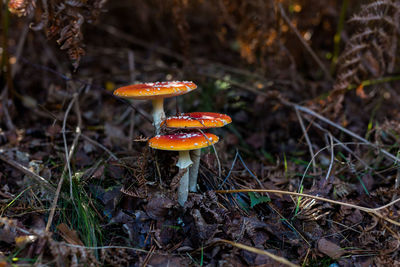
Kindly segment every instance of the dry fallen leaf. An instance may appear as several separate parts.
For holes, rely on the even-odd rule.
[[[62,223],[58,225],[57,228],[60,232],[60,234],[66,242],[76,245],[84,246],[83,242],[79,239],[78,235],[75,230],[71,230],[65,223]]]
[[[341,247],[331,241],[330,241],[327,239],[323,238],[318,241],[318,250],[328,256],[334,259],[337,259],[341,257],[345,252]]]

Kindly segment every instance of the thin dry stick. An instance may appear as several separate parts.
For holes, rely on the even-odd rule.
[[[62,133],[64,145],[65,154],[66,166],[68,171],[70,184],[70,197],[72,201],[74,201],[72,185],[72,173],[70,163],[70,157],[67,143],[66,134],[66,122],[70,111],[75,102],[78,98],[78,93],[74,93],[73,97],[71,101],[68,106],[64,116],[62,129]],[[78,126],[76,130],[78,133]],[[79,131],[80,133],[80,128]],[[72,145],[71,148],[72,150]]]
[[[298,110],[313,116],[326,123],[334,127],[356,139],[364,143],[377,149],[377,150],[396,163],[396,162],[400,162],[400,158],[395,156],[386,150],[381,148],[365,139],[353,132],[335,123],[319,114],[308,108],[291,102],[285,99],[281,96],[279,92],[275,91],[271,91],[267,93],[262,91],[258,91],[254,88],[246,87],[241,87],[244,89],[251,92],[268,97],[275,97],[284,105],[292,107]],[[306,118],[306,119],[312,123],[316,123],[314,122]]]
[[[306,266],[307,261],[309,253],[310,253],[311,249],[312,248],[308,248],[307,251],[306,256],[304,258],[302,266]]]
[[[362,145],[371,146],[371,145],[366,143],[350,142],[345,142],[347,143],[333,144],[333,147],[338,146],[343,146],[344,144],[349,145],[351,144],[356,145]],[[309,169],[311,165],[311,162],[309,162],[303,174],[302,179],[301,178],[300,184],[302,184]],[[325,147],[324,147],[319,150],[315,155],[315,158],[320,153],[325,150],[331,147],[330,145]]]
[[[297,116],[302,130],[307,144],[309,148],[309,151],[311,155],[311,160],[313,168],[313,173],[316,173],[316,164],[314,158],[314,152],[312,146],[312,144],[308,135],[308,133],[306,129],[302,118],[297,108],[295,108],[295,111]]]
[[[77,101],[79,93],[75,93],[72,100],[69,105],[67,109],[66,113],[70,111],[73,103],[76,102],[75,111],[77,113],[78,121],[78,125],[76,128],[76,134],[70,149],[69,152],[66,149],[66,156],[67,164],[65,165],[57,186],[56,194],[51,205],[51,209],[46,227],[46,232],[50,229],[55,212],[62,185],[64,180],[63,177],[65,176],[67,169],[71,171],[69,163],[75,150],[78,141],[81,134],[81,123],[82,123],[80,110],[79,107],[79,102]],[[72,184],[72,171],[70,174],[70,196],[72,201],[74,201],[73,197]],[[63,137],[65,137],[65,133],[66,121],[67,113],[64,117],[63,127],[62,133],[63,131]],[[66,137],[64,141],[65,148],[67,149],[66,144]]]
[[[394,189],[398,189],[400,184],[400,168],[397,168],[397,172],[396,176]],[[397,197],[397,193],[394,194],[392,199],[395,199]]]
[[[298,267],[299,265],[294,264],[289,261],[283,257],[277,256],[267,251],[252,247],[239,243],[223,239],[219,239],[215,241],[217,242],[221,242],[226,243],[238,248],[243,249],[247,251],[252,252],[258,254],[267,256],[280,263],[289,266],[294,267]]]
[[[304,39],[300,33],[297,29],[292,23],[286,14],[286,13],[281,4],[279,2],[278,6],[282,17],[285,21],[287,25],[288,25],[298,38],[308,52],[319,66],[324,73],[326,79],[330,80],[334,80],[333,79],[331,75],[322,62]]]
[[[156,249],[156,247],[154,244],[150,249],[150,250],[147,254],[144,260],[143,261],[143,265],[142,263],[141,267],[146,267],[148,263],[153,255]]]
[[[334,160],[334,148],[333,139],[331,133],[328,132],[330,142],[331,158],[330,164],[325,178],[326,180],[329,179],[332,169]]]
[[[54,186],[44,178],[41,176],[31,171],[31,170],[17,162],[17,161],[10,159],[2,155],[1,154],[2,152],[3,154],[3,150],[0,150],[0,159],[1,160],[12,166],[26,175],[34,179],[52,193],[54,193],[56,190]]]
[[[307,108],[296,104],[292,104],[294,107],[317,118],[326,123],[338,129],[356,139],[377,149],[388,158],[394,161],[395,162],[400,161],[400,159],[384,149],[381,148],[365,139],[351,131],[333,122],[319,114]]]
[[[107,148],[106,147],[95,140],[94,140],[86,135],[82,133],[81,132],[81,137],[94,145],[97,146],[109,154],[112,159],[117,160],[118,160],[118,157]]]
[[[361,235],[362,233],[362,231],[359,231],[354,228],[362,223],[363,222],[359,222],[354,224],[350,226],[348,226],[344,224],[337,222],[333,220],[327,219],[327,221],[333,224],[336,224],[344,228],[345,229],[338,231],[340,232],[335,232],[331,234],[322,236],[324,237],[328,237],[333,236],[337,234],[348,230],[352,231]]]
[[[100,148],[109,154],[111,158],[115,159],[113,160],[118,160],[118,157],[103,145],[83,133],[81,133],[81,137],[94,145]],[[46,117],[51,118],[57,121],[60,121],[60,119],[54,114],[48,110],[43,107],[44,106],[39,105],[39,107],[43,109],[45,113],[41,114]],[[66,127],[71,128],[71,127],[68,123]]]
[[[365,143],[362,144],[373,146],[372,147],[376,148],[381,152],[388,158],[389,158],[394,161],[395,164],[397,164],[398,157],[395,156],[383,149],[371,143],[367,140],[351,132],[344,128],[339,125],[337,125],[340,130],[346,130],[345,132],[357,139],[361,140]],[[339,144],[356,157],[362,164],[368,168],[373,170],[372,168],[354,153],[340,142],[340,141],[333,137],[338,144]],[[331,135],[329,131],[325,129],[320,125],[314,121],[307,118],[306,118],[309,122],[315,126],[323,131],[328,133]],[[302,107],[307,113],[311,112],[316,114],[316,115],[320,116],[320,115],[312,111],[306,108]],[[321,116],[320,120],[324,119],[323,121],[327,122],[329,124],[328,122],[331,122],[332,124],[336,124],[332,122],[325,118]],[[397,194],[394,194],[392,198],[393,199],[397,198]],[[397,182],[397,178],[396,176],[396,180]],[[380,174],[377,175],[381,176]],[[396,189],[396,184],[395,187]]]
[[[336,138],[332,136],[334,142],[341,146],[344,149],[349,153],[352,155],[367,169],[374,171],[375,170],[371,167],[361,158],[354,152],[339,140]],[[378,174],[382,179],[383,177],[383,176],[379,174]],[[317,123],[313,124],[316,125],[317,125]],[[322,126],[321,129],[323,129]]]
[[[224,194],[229,193],[238,193],[249,192],[268,193],[272,193],[297,196],[312,198],[317,200],[348,207],[358,209],[358,210],[373,214],[382,219],[397,226],[400,226],[400,222],[395,221],[386,217],[377,211],[384,209],[393,205],[400,201],[400,198],[397,199],[389,203],[384,205],[377,208],[370,208],[343,202],[333,200],[317,196],[301,193],[292,192],[279,190],[261,189],[237,189],[235,190],[215,190],[216,193],[220,193]]]
[[[336,143],[344,149],[349,153],[355,157],[365,168],[372,171],[381,178],[383,179],[386,177],[384,177],[379,173],[377,172],[371,167],[361,158],[354,152],[338,139],[333,136],[332,137],[334,142]],[[330,133],[330,132],[314,121],[308,120],[312,122],[310,123],[315,126],[321,130],[325,132]],[[352,143],[345,143],[348,144],[352,144],[357,145],[361,143],[356,143],[350,142]],[[370,144],[366,144],[362,143],[364,145],[368,145]]]

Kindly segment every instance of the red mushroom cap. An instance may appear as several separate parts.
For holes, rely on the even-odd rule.
[[[179,133],[168,135],[158,135],[154,137],[149,140],[149,146],[156,149],[174,151],[179,151],[192,150],[204,148],[214,144],[219,140],[218,136],[210,133],[205,133],[205,134],[194,132],[189,133]]]
[[[222,127],[232,122],[232,119],[227,115],[218,113],[206,112],[193,112],[191,113],[186,113],[179,115],[181,116],[176,116],[170,117],[165,120],[162,125],[164,125],[170,128],[177,128],[196,129],[215,128]]]
[[[176,96],[184,94],[189,92],[197,88],[197,85],[192,82],[186,81],[170,81],[166,82],[160,82],[137,84],[131,85],[119,88],[114,91],[114,95],[125,98],[144,100],[160,98],[164,98]]]

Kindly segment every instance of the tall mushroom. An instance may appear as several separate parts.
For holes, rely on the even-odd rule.
[[[163,106],[164,98],[167,98],[180,95],[185,94],[197,88],[197,85],[192,82],[184,81],[170,81],[168,82],[160,82],[148,83],[136,84],[123,87],[119,88],[114,91],[114,95],[124,98],[132,99],[145,100],[152,100],[153,108],[152,116],[156,134],[160,134],[160,126],[161,122],[165,119],[165,115]]]
[[[182,207],[186,201],[188,197],[189,177],[189,173],[187,169],[192,163],[189,152],[191,150],[200,149],[215,144],[219,140],[218,136],[209,133],[203,134],[196,132],[190,132],[188,133],[179,133],[168,135],[158,135],[154,137],[149,140],[149,146],[155,149],[174,151],[179,151],[179,159],[176,165],[180,169],[180,173],[185,170],[185,172],[181,178],[178,189],[178,202]]]
[[[193,130],[196,129],[202,129],[215,128],[222,127],[232,122],[231,118],[227,115],[218,113],[206,112],[194,112],[190,113],[184,113],[179,116],[175,116],[167,118],[162,124],[169,128],[188,129]],[[189,171],[189,188],[190,192],[197,192],[197,183],[198,173],[200,161],[201,151],[201,147],[192,151],[191,152],[191,159],[193,160],[193,164]]]

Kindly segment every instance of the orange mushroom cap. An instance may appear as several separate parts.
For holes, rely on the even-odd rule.
[[[189,92],[197,88],[197,85],[192,82],[186,81],[170,81],[166,82],[159,82],[149,83],[137,84],[121,87],[114,91],[114,95],[125,98],[129,98],[141,100],[146,100],[150,99],[163,98],[171,97],[181,95]]]
[[[218,113],[206,112],[194,112],[190,113],[184,113],[179,116],[175,116],[167,118],[162,124],[170,128],[186,128],[191,129],[198,128],[196,129],[215,128],[222,127],[232,122],[232,119],[227,115]]]
[[[189,133],[179,133],[167,135],[158,135],[154,137],[149,140],[149,146],[155,149],[174,151],[182,151],[199,149],[207,147],[214,144],[218,142],[219,138],[215,135],[210,133],[205,133],[205,134],[194,132]]]

